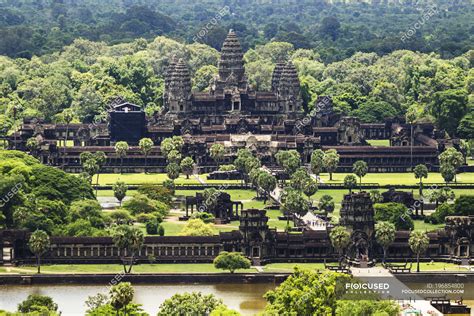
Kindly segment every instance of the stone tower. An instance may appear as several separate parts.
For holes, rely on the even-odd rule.
[[[294,113],[300,111],[302,104],[302,100],[300,90],[300,83],[297,71],[293,63],[290,60],[285,66],[282,71],[279,82],[278,87],[278,96],[282,109],[286,113]]]
[[[348,255],[355,259],[367,261],[369,255],[372,248],[372,241],[374,237],[374,212],[373,203],[370,198],[370,194],[366,192],[359,192],[345,195],[341,205],[340,218],[340,224],[346,227],[351,234],[352,244],[349,249]]]
[[[216,80],[214,89],[216,94],[223,94],[225,93],[230,94],[238,92],[245,92],[247,89],[247,79],[245,75],[245,71],[243,57],[243,52],[239,41],[234,31],[231,28],[222,46],[220,60],[218,66],[218,76]]]
[[[168,97],[168,94],[170,86],[171,77],[175,68],[177,62],[176,57],[174,54],[171,58],[169,65],[166,68],[164,78],[164,88],[163,99],[166,101]]]
[[[281,62],[277,62],[277,63],[273,71],[272,76],[271,90],[274,92],[277,92],[279,86],[281,75],[285,66],[285,63]]]
[[[245,255],[254,259],[257,258],[263,258],[269,255],[270,247],[270,239],[271,241],[270,231],[268,225],[268,218],[265,210],[251,209],[241,210],[240,223],[239,229],[243,237],[243,245],[242,249]]]
[[[171,63],[167,71],[168,75],[164,85],[168,86],[165,90],[165,108],[167,108],[169,113],[184,113],[190,110],[191,104],[191,79],[189,69],[181,58],[177,63]]]

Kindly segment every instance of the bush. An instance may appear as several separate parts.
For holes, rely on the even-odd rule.
[[[150,199],[162,202],[168,205],[170,205],[172,201],[173,194],[171,190],[170,189],[163,186],[153,185],[144,185],[138,189],[138,193],[145,195]]]
[[[454,205],[455,215],[461,215],[465,216],[474,215],[474,195],[462,195],[458,198],[457,198]]]
[[[438,207],[435,212],[430,215],[429,218],[430,223],[434,224],[438,224],[446,222],[445,221],[445,217],[454,215],[455,211],[453,206],[447,203],[444,203]]]
[[[235,165],[231,164],[227,164],[229,165],[222,165],[219,167],[219,171],[232,171],[236,170],[236,169]]]
[[[155,220],[155,216],[153,215],[154,213],[149,214],[145,213],[140,213],[135,216],[136,221],[140,223],[146,223],[150,221]]]
[[[164,236],[165,232],[165,230],[163,226],[161,225],[159,225],[158,228],[158,235],[160,236]]]
[[[191,218],[194,219],[199,219],[203,221],[205,223],[210,223],[214,222],[215,217],[211,214],[207,212],[196,212],[192,214]]]
[[[131,214],[134,215],[141,213],[153,213],[157,212],[163,215],[166,215],[170,207],[167,204],[160,201],[156,201],[151,199],[147,196],[143,194],[136,194],[133,198],[125,202],[123,205],[124,208],[130,211]]]
[[[240,253],[236,252],[228,252],[222,251],[214,260],[214,264],[215,268],[219,269],[228,270],[233,274],[235,270],[242,269],[246,269],[250,268],[250,260],[245,257]]]
[[[110,219],[111,217],[112,222],[118,225],[129,224],[133,221],[131,216],[128,211],[121,209],[119,209],[109,214]]]
[[[51,297],[35,294],[30,294],[27,299],[18,305],[18,311],[22,313],[26,313],[39,312],[43,314],[45,312],[56,312],[58,308],[57,304],[54,303]],[[45,313],[46,316],[49,313]]]
[[[374,204],[375,214],[374,219],[377,221],[386,221],[394,224],[397,230],[411,230],[415,227],[413,221],[411,217],[411,213],[404,204],[397,203],[380,203]]]
[[[155,235],[158,234],[158,226],[159,226],[155,219],[150,221],[146,222],[146,230],[147,234],[151,235]]]

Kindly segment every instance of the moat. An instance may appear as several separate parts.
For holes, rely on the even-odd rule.
[[[238,311],[243,315],[253,315],[263,310],[266,302],[262,295],[267,291],[273,289],[276,285],[268,283],[269,284],[167,284],[145,285],[134,285],[136,302],[143,305],[143,309],[151,315],[156,315],[158,308],[163,302],[166,299],[177,293],[199,291],[205,294],[213,294],[222,299],[226,305],[233,309]],[[87,308],[84,303],[88,296],[94,295],[100,292],[107,292],[106,286],[96,285],[37,285],[33,286],[9,285],[0,287],[0,310],[16,310],[17,304],[24,300],[29,294],[35,294],[48,295],[54,299],[63,315],[84,315]]]

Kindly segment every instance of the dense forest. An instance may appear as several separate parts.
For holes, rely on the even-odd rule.
[[[112,45],[80,39],[58,52],[28,59],[20,58],[0,57],[0,112],[0,122],[4,134],[16,127],[13,118],[35,117],[59,123],[73,114],[75,122],[90,122],[100,120],[106,112],[107,106],[117,95],[144,107],[149,116],[161,108],[164,84],[163,75],[172,56],[185,60],[191,69],[194,90],[206,90],[217,71],[219,52],[210,46],[198,43],[184,44],[160,35],[150,42],[143,39],[137,39],[130,43]],[[451,59],[443,59],[435,53],[428,54],[403,50],[380,56],[375,53],[357,53],[343,60],[327,64],[322,61],[318,49],[296,49],[292,44],[284,42],[270,42],[248,50],[245,54],[246,70],[250,84],[257,90],[269,90],[272,71],[277,61],[291,59],[298,69],[306,110],[311,110],[318,96],[330,95],[333,99],[336,111],[344,114],[358,116],[363,122],[381,122],[385,117],[403,116],[408,113],[412,121],[432,121],[452,135],[470,139],[474,138],[474,49]]]
[[[0,7],[0,55],[30,58],[34,55],[41,55],[57,51],[80,37],[94,41],[102,41],[109,44],[130,42],[138,38],[153,40],[156,36],[163,35],[185,43],[200,42],[219,49],[228,29],[232,28],[238,31],[245,49],[252,48],[270,41],[282,41],[291,43],[296,48],[316,49],[322,61],[327,63],[347,58],[358,52],[374,52],[381,56],[397,50],[410,50],[424,52],[438,52],[442,58],[452,58],[460,55],[472,48],[474,29],[472,22],[474,18],[474,9],[470,0],[441,0],[437,1],[421,0],[328,1],[322,0],[218,0],[194,1],[170,0],[1,0]]]

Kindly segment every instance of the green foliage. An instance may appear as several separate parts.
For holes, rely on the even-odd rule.
[[[400,306],[396,302],[388,300],[382,300],[378,301],[372,300],[341,300],[337,302],[336,315],[339,316],[366,315],[391,316],[395,316],[399,315],[400,311]]]
[[[173,315],[171,316],[188,315],[208,315],[214,310],[218,308],[223,304],[222,300],[218,299],[212,294],[204,295],[199,292],[193,292],[191,293],[179,293],[174,295],[170,298],[165,300],[160,306],[159,309],[158,316],[166,316]]]
[[[108,214],[109,217],[112,222],[117,225],[121,225],[130,224],[134,221],[132,217],[128,211],[123,209],[118,209]]]
[[[159,225],[157,221],[155,220],[151,220],[147,222],[146,223],[145,225],[147,234],[151,235],[155,235],[158,234],[158,227]]]
[[[349,193],[352,193],[352,189],[356,187],[357,183],[357,180],[355,176],[353,175],[346,175],[344,179],[344,186],[349,189]]]
[[[211,213],[198,211],[200,212],[196,212],[191,215],[191,219],[199,219],[203,221],[203,222],[207,224],[209,223],[213,223],[215,218],[214,217]]]
[[[115,228],[113,232],[112,237],[114,244],[119,250],[123,257],[125,251],[130,260],[123,260],[124,272],[126,273],[130,273],[132,269],[134,262],[134,258],[136,254],[144,244],[144,237],[143,233],[139,228],[131,226],[126,225],[122,225]]]
[[[330,175],[330,180],[332,180],[332,175],[336,170],[339,163],[340,157],[336,150],[334,149],[329,149],[324,153],[323,162],[324,167],[326,170]]]
[[[180,166],[180,167],[183,173],[189,178],[189,174],[190,175],[193,173],[194,169],[194,162],[192,158],[190,157],[186,157],[181,161]]]
[[[257,180],[258,186],[264,190],[266,194],[265,193],[265,197],[264,204],[266,204],[267,196],[276,188],[277,184],[277,180],[274,176],[267,172],[261,172],[258,176]]]
[[[158,212],[164,215],[168,212],[170,206],[162,202],[153,200],[149,198],[145,195],[137,193],[129,200],[123,203],[123,207],[129,211],[133,215],[141,213],[151,213]]]
[[[317,175],[318,175],[324,171],[324,152],[320,149],[314,150],[311,156],[311,170]]]
[[[27,299],[22,302],[18,305],[18,311],[22,313],[31,313],[38,312],[42,314],[44,313],[48,314],[57,312],[58,308],[57,304],[53,300],[51,297],[37,294],[29,294]]]
[[[335,205],[334,200],[332,196],[326,194],[321,197],[319,201],[318,206],[319,209],[325,211],[323,212],[329,213],[333,212],[335,208]]]
[[[343,274],[329,271],[325,271],[321,273],[295,268],[294,272],[282,283],[274,290],[268,291],[264,296],[267,301],[264,314],[267,315],[330,315],[334,313],[339,299],[342,294],[341,289],[336,286],[350,280],[350,276]]]
[[[210,149],[210,156],[216,163],[219,168],[220,162],[224,159],[225,153],[225,147],[221,144],[216,144],[218,143],[214,144],[213,144]]]
[[[212,236],[216,234],[216,232],[213,227],[212,224],[208,224],[204,223],[205,222],[200,219],[189,219],[183,228],[179,235],[184,236]]]
[[[180,167],[177,163],[172,163],[174,162],[170,163],[166,166],[166,170],[168,178],[173,181],[179,177]]]
[[[213,263],[215,268],[224,270],[228,270],[232,273],[239,269],[249,269],[251,264],[250,265],[250,260],[245,257],[240,253],[236,252],[226,252],[224,251],[219,253],[219,255],[214,259]]]
[[[454,206],[455,214],[458,215],[462,215],[467,216],[474,215],[474,195],[461,195],[456,200]]]
[[[384,253],[384,257],[383,259],[385,263],[386,252],[389,246],[394,242],[396,234],[396,228],[394,224],[393,223],[380,221],[375,224],[375,237],[378,244],[383,247]]]
[[[351,241],[350,237],[350,233],[347,231],[345,227],[341,226],[337,226],[331,230],[329,235],[332,246],[339,252],[341,256],[349,245]]]
[[[433,213],[425,220],[433,224],[437,224],[444,223],[447,216],[450,216],[455,215],[455,211],[453,205],[446,203],[442,203],[444,204],[439,205]]]
[[[282,203],[280,210],[284,213],[288,213],[290,215],[294,215],[303,216],[307,213],[309,209],[309,205],[300,192],[296,190],[287,188],[284,192],[281,199]]]
[[[375,215],[374,218],[377,221],[383,221],[388,222],[394,224],[397,230],[413,230],[414,226],[413,220],[411,219],[411,215],[409,211],[405,205],[398,203],[392,203],[384,203],[374,204]]]
[[[40,273],[40,259],[43,254],[47,252],[50,246],[50,239],[47,233],[41,230],[36,230],[36,231],[32,233],[30,237],[28,242],[28,246],[31,252],[36,256],[37,260],[38,273]]]
[[[275,156],[277,162],[279,166],[283,168],[288,175],[290,176],[299,168],[301,163],[301,159],[299,153],[295,150],[289,150],[287,151],[278,151]]]
[[[232,164],[227,164],[229,165],[223,165],[219,166],[219,171],[232,171],[236,170],[236,166]]]
[[[167,188],[163,186],[156,185],[152,185],[148,184],[149,185],[144,185],[139,187],[137,191],[141,194],[145,195],[149,198],[153,200],[159,201],[167,204],[170,205],[172,201],[173,193]]]
[[[412,231],[410,234],[409,241],[409,245],[412,251],[416,254],[417,258],[417,272],[419,272],[419,259],[420,255],[426,251],[428,247],[429,243],[429,238],[426,233],[427,232],[417,231]]]

